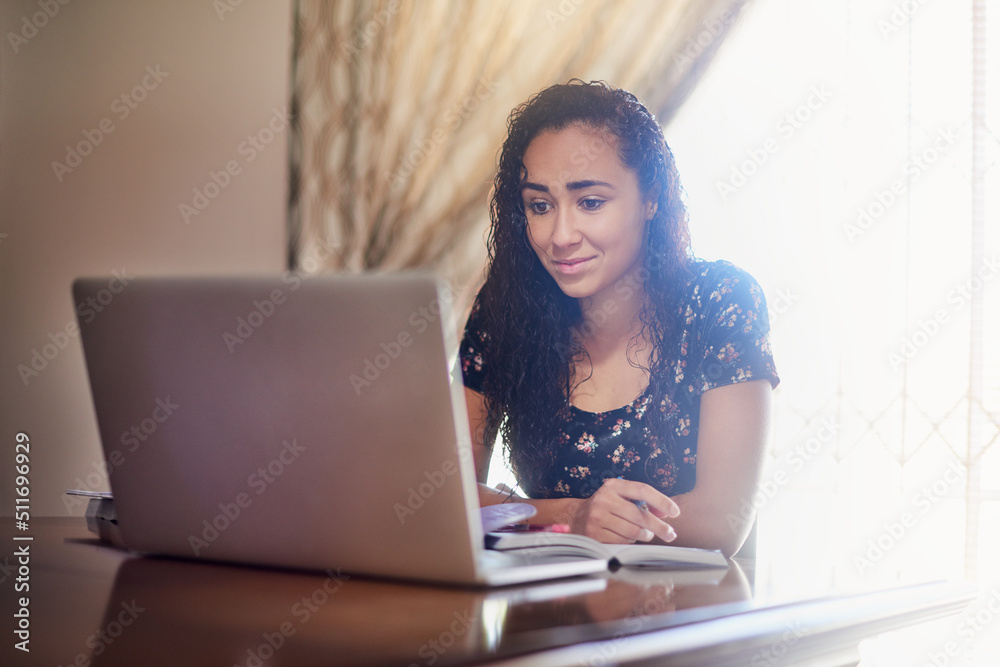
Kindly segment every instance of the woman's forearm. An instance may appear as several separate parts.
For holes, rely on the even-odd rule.
[[[674,546],[690,547],[720,550],[727,558],[737,551],[744,541],[752,523],[739,519],[722,507],[710,502],[701,502],[690,493],[671,497],[681,509],[680,516],[667,520],[676,531],[678,537],[669,543]]]
[[[506,489],[496,489],[481,483],[478,486],[480,505],[485,506],[511,502],[530,504],[536,509],[536,514],[525,522],[541,524],[571,524],[576,514],[576,509],[581,500],[572,498],[558,499],[526,499]]]

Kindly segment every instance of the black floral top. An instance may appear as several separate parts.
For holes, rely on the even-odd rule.
[[[572,406],[557,418],[564,419],[547,469],[542,471],[536,488],[523,489],[532,498],[576,497],[585,498],[593,494],[607,478],[620,477],[647,483],[671,496],[691,491],[695,483],[700,396],[705,392],[716,387],[757,379],[768,379],[774,387],[779,382],[770,347],[768,316],[762,289],[754,278],[731,263],[698,261],[677,312],[683,326],[666,395],[652,395],[649,387],[630,404],[607,412],[591,413]],[[483,334],[478,327],[478,309],[474,304],[460,348],[460,358],[464,384],[472,390],[482,391],[484,375],[489,372],[489,360],[483,357]],[[651,410],[660,410],[667,426],[667,434],[651,432],[649,415]]]

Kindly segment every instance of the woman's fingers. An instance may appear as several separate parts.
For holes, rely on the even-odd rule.
[[[680,511],[674,501],[647,484],[621,479],[609,479],[592,496],[582,501],[582,505],[573,522],[573,530],[607,543],[650,542],[656,537],[668,543],[676,538],[676,533],[672,526],[664,520],[678,516]]]
[[[670,542],[676,539],[677,535],[673,527],[669,524],[659,519],[655,519],[662,525],[662,529],[656,533],[664,542]]]
[[[634,523],[616,516],[613,516],[598,526],[596,532],[592,536],[602,542],[609,543],[625,543],[648,542],[655,537],[654,533],[650,530]]]
[[[677,517],[681,511],[673,500],[647,484],[621,479],[609,480],[601,489],[618,496],[620,500],[616,503],[617,515],[636,526],[638,530],[626,530],[630,537],[633,533],[635,540],[647,542],[657,537],[668,543],[676,538],[676,532],[664,519]]]
[[[623,518],[634,526],[637,531],[637,541],[650,542],[655,536],[668,543],[676,538],[676,533],[671,525],[662,519],[654,515],[652,511],[638,508],[633,505],[631,509],[626,506],[627,513]]]
[[[630,520],[621,511],[622,498],[615,494],[600,490],[584,501],[577,515],[573,530],[606,543],[631,543],[645,536],[643,526],[638,525],[634,519]],[[635,511],[635,505],[627,503]]]
[[[639,506],[643,506],[658,518],[674,518],[680,515],[680,508],[672,499],[648,485],[638,482],[630,482],[623,494]]]

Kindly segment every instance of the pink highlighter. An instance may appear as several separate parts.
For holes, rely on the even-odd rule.
[[[570,529],[568,524],[520,524],[520,523],[502,527],[492,532],[542,532],[565,533],[569,533]]]

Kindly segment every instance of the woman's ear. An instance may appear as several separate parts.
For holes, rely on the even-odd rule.
[[[646,221],[648,222],[652,220],[656,213],[658,204],[655,200],[647,200],[646,205]]]

